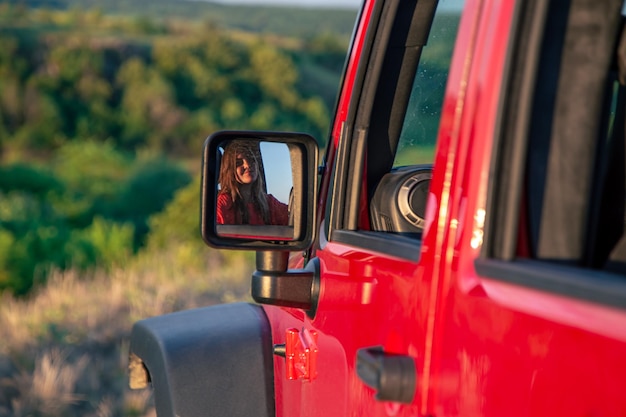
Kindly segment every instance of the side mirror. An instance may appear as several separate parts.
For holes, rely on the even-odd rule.
[[[212,247],[237,249],[293,251],[306,249],[313,242],[315,229],[313,225],[316,209],[318,146],[314,138],[306,134],[295,133],[230,131],[221,131],[209,136],[204,145],[202,173],[201,210],[201,230],[204,241]]]

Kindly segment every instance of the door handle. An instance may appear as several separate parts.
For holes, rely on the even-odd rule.
[[[367,385],[376,391],[375,398],[380,401],[389,401],[405,403],[412,403],[415,394],[417,382],[417,374],[414,359],[410,356],[390,354],[384,352],[382,347],[370,347],[357,350],[356,369],[358,377]]]

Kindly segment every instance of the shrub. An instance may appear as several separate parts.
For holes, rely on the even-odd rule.
[[[47,193],[59,191],[63,189],[62,182],[49,170],[24,163],[20,162],[0,167],[0,190],[6,193],[17,190],[29,193],[41,198],[45,197]]]
[[[97,216],[90,226],[84,229],[72,231],[71,237],[65,248],[68,255],[71,259],[72,266],[83,270],[95,266],[102,267],[107,269],[112,266],[122,264],[129,259],[133,252],[133,239],[134,229],[132,225],[115,223]]]
[[[141,247],[149,230],[147,219],[152,215],[161,211],[172,198],[177,190],[191,182],[191,176],[184,168],[163,158],[154,158],[138,164],[124,185],[118,197],[115,219],[119,221],[132,223],[135,229],[134,240],[135,248]]]
[[[51,270],[73,268],[83,271],[96,267],[108,268],[126,261],[142,245],[149,230],[148,218],[164,209],[176,191],[191,182],[191,176],[184,168],[162,157],[144,157],[135,160],[119,152],[109,143],[86,142],[67,144],[61,148],[48,169],[17,163],[0,167],[0,251],[0,292],[7,290],[17,295],[26,295],[38,282],[44,282]]]

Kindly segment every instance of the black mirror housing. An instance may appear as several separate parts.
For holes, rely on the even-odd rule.
[[[305,133],[238,131],[219,131],[208,137],[204,145],[202,166],[201,199],[201,233],[203,239],[209,246],[222,249],[269,250],[294,251],[307,249],[315,239],[316,195],[317,184],[318,144],[313,137]],[[255,188],[265,201],[265,217],[256,215],[242,220],[241,209],[234,214],[235,208],[248,205],[240,202],[237,206],[230,196],[240,194],[231,190],[246,182],[239,177],[238,169],[241,165],[247,169],[249,163],[255,173]],[[276,208],[279,214],[266,214]],[[227,180],[232,174],[237,180]],[[220,179],[221,167],[224,178]]]

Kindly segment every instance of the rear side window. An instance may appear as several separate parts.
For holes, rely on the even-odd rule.
[[[479,273],[495,278],[600,303],[626,307],[626,236],[624,232],[626,187],[625,140],[625,97],[626,63],[618,51],[626,51],[626,37],[617,1],[612,9],[604,2],[573,2],[568,10],[553,3],[539,11],[529,5],[519,10],[521,20],[518,49],[512,58],[509,95],[506,101],[498,151],[494,158],[497,173],[490,187],[487,233],[483,256],[476,264]],[[544,37],[533,38],[534,19],[545,19]],[[523,39],[538,39],[534,44]]]

